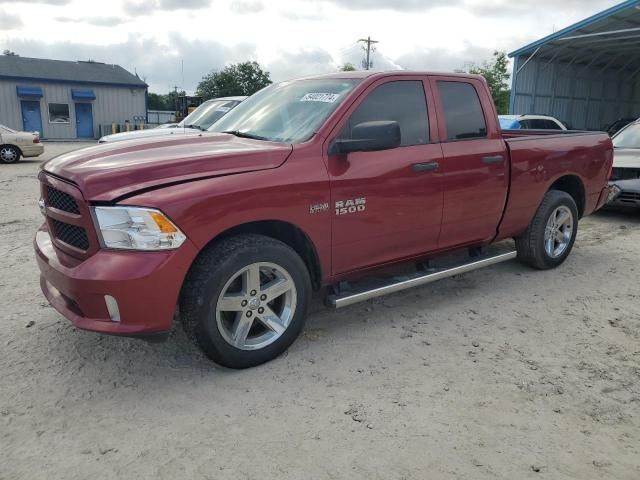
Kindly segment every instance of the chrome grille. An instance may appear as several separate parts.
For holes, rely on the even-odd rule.
[[[640,202],[640,193],[632,192],[626,192],[624,191],[620,193],[620,194],[617,198],[617,200],[621,202],[638,203]]]

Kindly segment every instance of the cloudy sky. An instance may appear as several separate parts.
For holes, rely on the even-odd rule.
[[[276,81],[304,75],[334,71],[344,62],[360,65],[363,53],[356,40],[368,36],[379,41],[373,60],[375,69],[407,68],[448,71],[488,59],[494,49],[512,50],[615,4],[614,0],[101,0],[0,0],[0,50],[10,49],[22,56],[70,60],[92,60],[118,64],[146,79],[151,91],[164,93],[173,85],[182,86],[191,93],[203,75],[231,63],[255,59],[268,70]],[[184,61],[184,83],[182,79],[181,61]]]

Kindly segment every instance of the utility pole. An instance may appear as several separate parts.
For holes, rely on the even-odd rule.
[[[365,39],[359,39],[358,42],[363,42],[366,44],[366,48],[364,45],[362,47],[365,52],[366,50],[366,59],[362,61],[362,65],[367,71],[373,66],[373,62],[370,59],[370,54],[375,51],[375,46],[373,47],[371,46],[380,42],[373,40],[369,36]]]

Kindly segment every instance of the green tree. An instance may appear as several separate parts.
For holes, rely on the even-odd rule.
[[[269,72],[263,71],[259,64],[254,61],[229,65],[221,71],[214,71],[204,77],[197,87],[196,94],[203,97],[205,100],[219,97],[243,95],[250,95],[272,83]]]
[[[481,75],[486,79],[499,115],[508,113],[510,91],[508,82],[511,76],[508,70],[508,60],[505,51],[494,51],[493,58],[489,61],[485,61],[481,66],[475,65],[471,65],[468,69],[468,73]]]
[[[348,63],[344,63],[340,68],[339,66],[339,71],[354,71],[356,70],[355,66],[351,63],[347,62]]]
[[[165,103],[165,95],[153,93],[148,93],[148,101],[147,105],[149,110],[166,110]]]
[[[177,105],[176,101],[177,97],[186,95],[186,91],[178,91],[172,90],[166,94],[148,93],[148,109],[153,110],[162,110],[175,111]]]
[[[178,97],[187,95],[184,90],[180,91],[172,90],[168,94],[164,95],[165,103],[165,110],[169,110],[173,111],[177,110],[179,106],[177,101]]]
[[[10,50],[6,49],[3,51],[3,55],[10,56],[17,56],[19,55],[14,52]]]

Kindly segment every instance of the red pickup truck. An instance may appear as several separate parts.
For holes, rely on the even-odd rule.
[[[192,137],[129,141],[92,147],[66,154],[46,162],[39,176],[42,197],[39,204],[46,220],[34,239],[42,290],[51,304],[79,328],[108,334],[147,335],[170,331],[176,311],[189,336],[216,362],[236,369],[260,364],[282,353],[301,332],[313,291],[328,286],[330,304],[338,307],[516,257],[537,269],[548,269],[563,263],[573,246],[579,219],[606,203],[613,144],[606,133],[582,132],[501,131],[486,82],[480,76],[415,72],[348,72],[284,82],[267,87],[243,102],[214,126],[215,132]],[[363,280],[400,263],[418,265],[413,274],[381,279],[372,287]],[[428,263],[453,250],[470,253],[456,264],[438,268]],[[515,249],[493,253],[487,245],[514,237]]]

